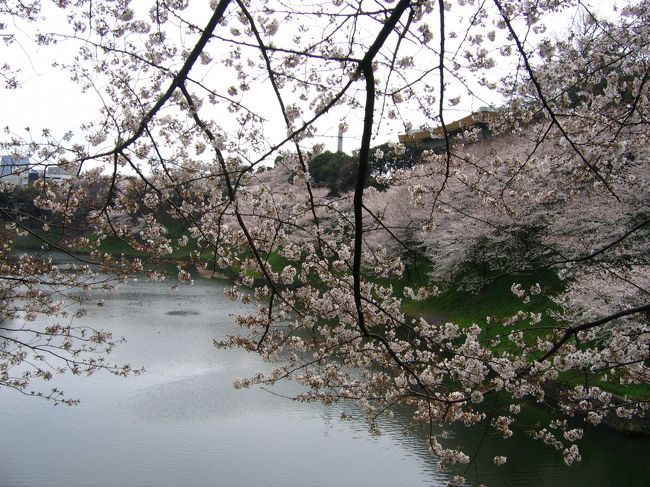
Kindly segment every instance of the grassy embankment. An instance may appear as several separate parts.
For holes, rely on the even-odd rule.
[[[513,331],[523,331],[525,344],[535,345],[537,338],[548,335],[550,330],[560,325],[553,316],[553,311],[557,310],[557,306],[550,297],[561,292],[564,284],[551,270],[545,269],[526,274],[506,275],[495,278],[480,292],[476,294],[452,289],[423,301],[405,300],[403,310],[408,316],[423,316],[430,319],[449,321],[466,328],[476,322],[483,330],[479,338],[488,341]],[[650,400],[650,384],[622,385],[613,381],[603,381],[589,374],[589,385],[598,386],[611,393],[636,399]],[[532,326],[527,320],[505,328],[502,323],[520,310],[525,312],[542,313],[542,321]],[[529,303],[524,303],[511,292],[511,286],[517,282],[526,289],[538,282],[543,292],[531,298]],[[579,371],[563,373],[558,381],[568,385],[585,384],[585,375]],[[496,352],[516,352],[516,345],[506,338],[502,338],[497,345],[490,347]],[[429,264],[420,261],[415,284],[425,284],[421,276],[425,276]],[[489,315],[490,323],[485,322]],[[538,352],[537,356],[541,356],[542,352]]]

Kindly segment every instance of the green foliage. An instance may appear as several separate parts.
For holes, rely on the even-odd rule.
[[[334,152],[327,151],[314,157],[308,164],[310,174],[316,186],[329,188],[332,195],[336,195],[352,190],[356,183],[358,171],[358,159],[342,152]],[[395,170],[413,168],[418,162],[423,150],[413,147],[403,147],[403,153],[396,151],[393,145],[386,143],[370,148],[369,165],[367,180],[367,186],[377,186],[376,177],[391,173]]]
[[[329,188],[332,195],[351,190],[355,186],[358,169],[358,159],[341,152],[334,153],[327,151],[310,160],[308,164],[310,175],[316,186]]]

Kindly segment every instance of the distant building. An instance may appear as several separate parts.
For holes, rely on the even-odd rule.
[[[62,168],[58,166],[51,166],[46,168],[44,175],[44,180],[55,181],[62,181],[70,179],[74,177],[74,175],[68,172]]]
[[[39,179],[44,179],[48,181],[58,182],[74,178],[73,174],[58,166],[51,166],[38,170],[31,164],[29,158],[22,158],[18,159],[8,155],[5,155],[0,157],[0,183],[5,183],[14,186],[27,186],[33,183]]]
[[[475,138],[470,142],[477,142],[486,138],[490,137],[491,133],[489,125],[491,120],[495,119],[496,115],[495,110],[485,107],[481,107],[478,111],[456,121],[445,124],[447,134],[451,143],[457,143],[467,130],[478,129],[475,133]],[[430,150],[434,152],[442,152],[446,150],[447,142],[445,138],[445,132],[441,126],[432,130],[418,129],[410,130],[408,133],[399,135],[399,141],[403,144],[423,150]]]
[[[5,155],[0,157],[0,183],[6,183],[15,186],[27,186],[30,181],[30,172],[35,172],[32,169],[28,158],[23,158],[17,159],[12,156]]]

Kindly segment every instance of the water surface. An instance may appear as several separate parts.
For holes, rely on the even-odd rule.
[[[68,396],[82,399],[77,407],[56,406],[0,388],[0,486],[12,487],[141,486],[336,486],[409,487],[446,485],[450,474],[439,472],[419,429],[407,436],[408,410],[383,425],[383,435],[372,436],[361,419],[339,420],[342,410],[359,417],[351,404],[344,403],[328,407],[294,402],[256,387],[246,390],[234,390],[233,380],[269,368],[255,355],[236,350],[216,350],[211,343],[239,331],[231,317],[246,308],[223,298],[226,283],[201,279],[172,293],[169,283],[134,282],[108,295],[90,297],[87,322],[129,338],[110,358],[146,369],[146,374],[126,379],[102,374],[82,378],[65,376],[54,379]],[[649,440],[631,438],[604,430],[587,431],[589,442],[583,449],[584,463],[571,469],[561,465],[561,455],[531,440],[520,430],[509,443],[509,464],[496,469],[490,462],[502,442],[490,434],[484,439],[478,463],[467,476],[494,486],[650,486],[650,472],[646,463]],[[461,430],[453,432],[451,442],[473,447],[481,441],[482,431]],[[276,388],[275,393],[290,394],[298,389],[296,385],[286,384]]]

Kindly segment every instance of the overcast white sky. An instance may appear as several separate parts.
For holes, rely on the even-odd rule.
[[[77,50],[73,43],[64,43],[54,49],[35,46],[31,39],[33,27],[11,22],[4,31],[15,35],[16,41],[12,46],[1,46],[3,58],[13,66],[20,67],[21,87],[17,90],[0,89],[4,117],[2,126],[10,126],[13,131],[19,133],[26,127],[30,127],[33,133],[38,133],[45,127],[52,129],[55,134],[60,134],[86,121],[92,120],[99,106],[97,95],[90,93],[83,94],[69,78],[68,74],[51,67],[53,53],[61,61],[71,61]],[[329,117],[330,125],[321,128],[321,137],[307,143],[323,143],[328,150],[336,151],[338,119],[344,119],[350,126],[344,142],[344,150],[349,153],[359,145],[361,131],[361,114],[346,110],[340,110]],[[457,110],[446,115],[447,123],[483,106],[482,101],[463,96]],[[556,35],[561,35],[573,20],[571,15],[562,14],[553,19],[550,26]],[[391,126],[378,136],[376,142],[397,141],[399,127]],[[276,111],[277,103],[275,99],[268,100],[260,99],[257,107],[261,112]],[[56,31],[66,20],[57,15],[48,17],[47,30]],[[608,11],[615,5],[625,2],[598,1],[594,2],[601,13]],[[197,16],[205,19],[206,1],[193,1],[201,6],[196,11]],[[417,114],[413,114],[413,121],[416,126],[420,124]],[[490,101],[496,105],[501,101],[494,95]],[[281,137],[284,129],[282,127],[277,138]]]

